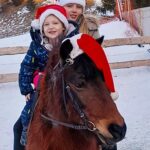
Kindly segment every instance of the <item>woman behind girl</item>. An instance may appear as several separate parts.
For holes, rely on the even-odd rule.
[[[98,29],[98,20],[95,18],[91,16],[85,15],[84,15],[86,4],[86,0],[58,0],[59,4],[65,8],[68,15],[69,20],[73,20],[73,21],[77,22],[77,23],[79,26],[79,32],[82,33],[88,34],[94,38],[97,39],[100,37]],[[105,148],[103,146],[102,150],[117,150],[117,145],[113,145],[111,149]],[[119,98],[118,97],[117,95],[115,99]]]
[[[86,5],[86,0],[58,0],[58,3],[65,8],[68,15],[69,20],[72,20],[78,23],[79,27],[79,32],[82,33],[88,34],[95,38],[96,39],[100,37],[98,29],[98,21],[95,17],[87,15],[84,14]]]

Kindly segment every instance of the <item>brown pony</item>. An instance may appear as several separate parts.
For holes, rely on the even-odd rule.
[[[58,51],[54,51],[50,54],[50,58],[46,68],[46,72],[44,77],[42,81],[42,85],[40,95],[34,113],[30,126],[28,133],[28,139],[27,143],[26,150],[99,150],[100,146],[105,147],[104,149],[110,148],[125,137],[126,130],[126,126],[123,118],[118,111],[116,105],[110,96],[110,94],[104,82],[103,75],[101,71],[97,69],[95,65],[91,60],[86,54],[82,54],[75,58],[74,63],[67,62],[66,59],[68,56],[70,51],[69,49],[69,45],[67,45],[68,49],[60,47],[60,53],[61,61],[59,61]],[[54,55],[53,52],[57,52]]]

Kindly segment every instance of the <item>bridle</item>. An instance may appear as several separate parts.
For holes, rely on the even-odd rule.
[[[91,121],[88,118],[83,110],[79,104],[79,99],[77,95],[75,95],[75,94],[68,83],[65,82],[63,71],[68,67],[74,63],[73,61],[68,60],[65,65],[62,66],[60,62],[54,67],[55,70],[58,66],[61,74],[62,85],[63,91],[63,100],[65,108],[66,110],[67,108],[67,104],[66,93],[69,97],[69,101],[70,100],[75,110],[79,116],[82,122],[82,124],[76,124],[68,123],[54,119],[53,119],[51,115],[47,114],[41,114],[42,119],[43,119],[49,122],[54,125],[60,125],[65,127],[70,128],[77,130],[89,130],[87,131],[91,132],[96,135],[97,139],[98,139],[98,143],[101,145],[109,145],[109,144],[106,140],[102,134],[100,134],[99,129],[97,129],[95,124]]]

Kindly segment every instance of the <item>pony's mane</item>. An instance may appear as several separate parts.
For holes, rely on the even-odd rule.
[[[59,99],[59,94],[54,93],[58,86],[60,87],[60,80],[53,80],[52,78],[54,70],[53,72],[53,70],[55,66],[56,66],[58,62],[60,57],[59,56],[59,48],[53,50],[49,53],[49,57],[45,70],[45,74],[41,81],[41,88],[40,97],[42,97],[42,99],[41,104],[39,105],[43,105],[43,103],[46,105],[44,107],[46,110],[48,106],[47,102],[45,103],[43,102],[42,101],[47,101],[48,98],[49,99],[48,102],[52,102],[53,100],[54,95],[58,95],[54,97],[57,99]],[[43,111],[42,109],[41,111]]]
[[[57,64],[58,63],[60,58],[59,53],[59,47],[55,49],[53,49],[53,50],[49,52],[49,57],[45,70],[46,78],[47,82],[50,78],[54,68]]]

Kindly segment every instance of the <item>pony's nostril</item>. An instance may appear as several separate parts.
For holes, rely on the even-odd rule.
[[[125,136],[127,128],[125,123],[123,126],[120,126],[115,124],[111,124],[109,127],[109,132],[113,135],[114,139],[118,141],[122,140]]]

